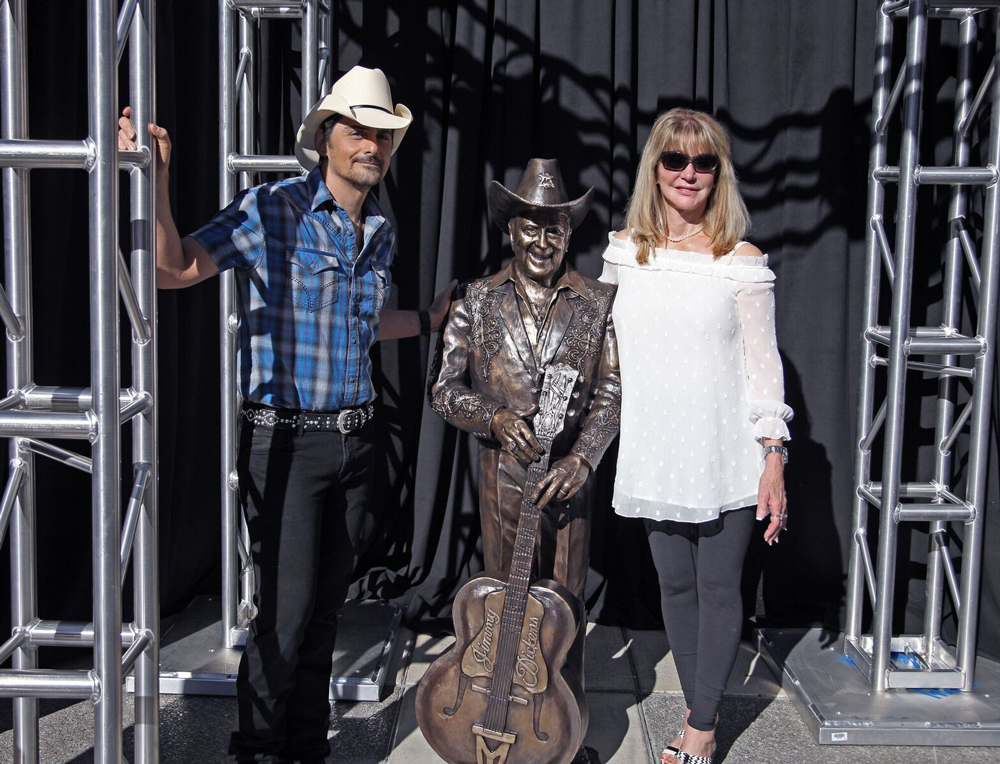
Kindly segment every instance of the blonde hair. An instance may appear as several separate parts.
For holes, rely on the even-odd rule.
[[[717,154],[719,161],[714,187],[708,199],[704,220],[704,231],[712,240],[713,254],[717,257],[729,252],[750,230],[749,213],[739,192],[731,155],[730,141],[723,127],[707,113],[684,108],[674,108],[658,117],[645,144],[641,158],[632,195],[627,205],[624,226],[638,248],[636,259],[639,264],[647,263],[652,249],[669,234],[665,206],[657,185],[657,165],[662,151],[679,150],[691,154],[703,152]]]

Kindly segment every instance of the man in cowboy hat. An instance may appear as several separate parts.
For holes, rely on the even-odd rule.
[[[583,220],[590,206],[593,189],[575,200],[569,200],[556,160],[531,159],[515,192],[493,180],[488,191],[489,214],[494,223],[509,233],[514,256],[511,263],[497,274],[468,283],[453,303],[439,344],[440,368],[430,390],[431,407],[448,422],[477,436],[480,442],[479,498],[485,568],[494,571],[509,572],[528,466],[543,453],[529,422],[538,407],[542,377],[548,364],[567,363],[580,371],[562,431],[552,445],[551,466],[531,498],[544,508],[536,544],[535,577],[553,579],[580,597],[588,573],[590,484],[587,480],[619,429],[620,395],[617,348],[610,312],[614,287],[583,276],[564,260],[572,231]]]
[[[321,762],[329,752],[329,683],[338,616],[364,543],[363,534],[378,451],[372,426],[374,392],[369,351],[375,340],[427,334],[443,320],[453,286],[445,289],[427,311],[385,311],[396,237],[371,189],[380,183],[412,119],[407,107],[393,104],[388,82],[382,71],[357,66],[342,77],[308,115],[297,133],[295,153],[307,174],[244,190],[209,222],[185,239],[179,236],[170,211],[168,191],[169,137],[163,127],[148,125],[158,150],[157,279],[160,288],[184,288],[232,267],[238,292],[240,389],[243,400],[237,464],[241,504],[248,522],[255,575],[257,616],[252,622],[237,681],[239,731],[233,734],[229,753],[238,761]],[[134,149],[135,132],[127,108],[120,122],[119,148]]]

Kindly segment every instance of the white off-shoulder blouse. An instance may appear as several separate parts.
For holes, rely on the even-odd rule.
[[[612,314],[619,347],[622,385],[621,431],[613,504],[617,515],[686,522],[707,522],[728,510],[756,504],[759,479],[764,467],[763,438],[789,439],[787,424],[794,412],[784,403],[783,371],[775,336],[774,274],[767,266],[767,257],[736,256],[741,243],[723,257],[672,249],[656,248],[645,266],[636,262],[637,245],[611,236],[603,257],[606,263],[600,280],[618,285]]]

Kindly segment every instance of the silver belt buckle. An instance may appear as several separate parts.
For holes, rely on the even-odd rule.
[[[337,427],[341,434],[347,434],[359,428],[364,422],[364,413],[363,409],[353,409],[351,410],[345,409],[340,411],[337,417]]]

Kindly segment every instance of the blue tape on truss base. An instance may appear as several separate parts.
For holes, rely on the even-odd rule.
[[[955,688],[907,688],[909,692],[922,694],[928,697],[939,699],[949,697],[962,691]],[[924,668],[923,662],[914,654],[896,653],[892,653],[893,662],[909,664],[912,668]],[[850,656],[843,655],[838,658],[841,661],[856,667],[856,664]],[[974,684],[972,689],[976,689],[979,686]]]
[[[948,697],[960,692],[960,690],[953,688],[910,688],[909,691],[915,693],[922,694],[926,696],[938,699]]]
[[[917,669],[923,669],[927,667],[921,659],[915,653],[891,652],[891,661],[898,667],[907,667]]]

